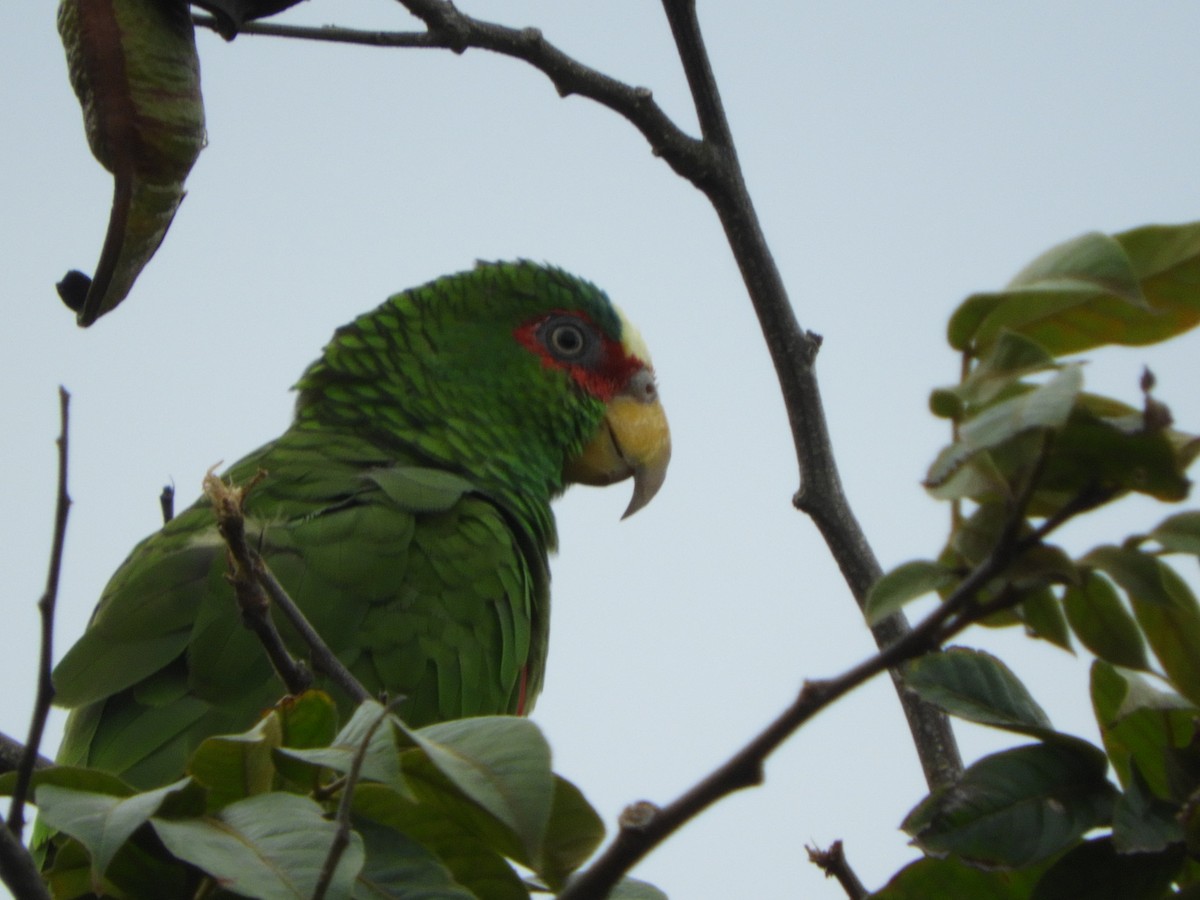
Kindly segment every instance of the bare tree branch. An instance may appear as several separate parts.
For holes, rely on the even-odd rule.
[[[50,900],[50,895],[30,854],[15,835],[8,828],[0,828],[0,878],[10,890],[13,896],[25,900]]]
[[[24,809],[54,691],[51,675],[53,660],[53,628],[67,523],[71,502],[68,492],[68,475],[69,393],[60,385],[59,392],[61,429],[58,440],[58,478],[56,508],[50,559],[45,590],[38,602],[41,619],[41,643],[36,697],[28,735],[18,769],[18,774],[7,817],[8,831],[19,841],[24,829]]]
[[[820,850],[814,847],[806,847],[810,861],[822,869],[826,876],[836,878],[850,900],[866,900],[870,893],[861,882],[846,860],[842,841],[837,840],[826,850]]]
[[[696,815],[733,792],[762,783],[764,762],[777,748],[819,712],[880,673],[934,649],[975,622],[1019,603],[1024,598],[1017,592],[1006,593],[985,604],[976,603],[978,593],[1022,555],[1071,518],[1095,506],[1105,495],[1087,490],[1024,536],[1015,536],[1024,515],[1024,506],[1015,509],[994,551],[963,579],[943,603],[897,642],[834,678],[805,682],[795,701],[736,754],[668,805],[660,808],[647,803],[636,804],[639,815],[622,817],[622,827],[607,849],[559,895],[559,900],[602,900],[637,862]]]
[[[25,754],[25,745],[8,735],[0,732],[0,775],[18,770],[22,758]],[[54,765],[53,761],[38,753],[33,764],[35,770],[48,767]]]
[[[311,900],[323,900],[331,883],[339,862],[349,844],[351,829],[351,813],[355,788],[360,779],[362,767],[371,742],[380,725],[384,723],[391,714],[393,705],[398,701],[393,701],[380,714],[365,734],[356,751],[350,770],[345,778],[341,780],[341,795],[336,816],[337,829],[324,863]]]

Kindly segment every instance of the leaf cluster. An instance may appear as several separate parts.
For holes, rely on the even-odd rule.
[[[45,874],[55,899],[99,895],[135,900],[173,896],[284,898],[401,898],[518,900],[536,892],[556,893],[603,839],[603,823],[575,786],[551,771],[549,746],[532,721],[506,716],[464,719],[413,730],[375,701],[365,701],[339,730],[335,703],[319,690],[283,700],[246,733],[209,738],[192,755],[185,778],[157,789],[139,792],[115,776],[89,769],[58,767],[38,771],[33,782],[42,823],[55,831]],[[661,893],[631,880],[617,896],[652,899]],[[12,790],[12,775],[0,781],[0,789]]]
[[[960,383],[933,392],[930,409],[951,422],[953,438],[931,464],[925,483],[930,495],[952,503],[951,533],[938,558],[905,563],[881,578],[868,597],[867,616],[879,620],[919,596],[937,594],[942,603],[935,615],[951,634],[967,620],[997,627],[1020,625],[1030,635],[1071,651],[1076,640],[1093,655],[1090,692],[1103,746],[1058,732],[1025,686],[1002,661],[982,652],[959,646],[913,659],[904,672],[909,689],[954,716],[1035,739],[976,761],[954,783],[934,790],[909,813],[902,825],[927,857],[905,868],[874,896],[883,900],[935,896],[1052,900],[1078,897],[1144,900],[1200,894],[1200,602],[1169,557],[1200,556],[1200,512],[1177,512],[1142,533],[1074,555],[1046,539],[1061,523],[1135,492],[1173,503],[1189,496],[1186,470],[1200,450],[1198,439],[1174,428],[1168,407],[1153,396],[1154,377],[1144,373],[1139,406],[1084,391],[1084,363],[1066,356],[1111,345],[1141,345],[1173,338],[1200,322],[1200,224],[1143,228],[1111,236],[1090,234],[1052,249],[1027,266],[1004,291],[969,296],[951,318],[947,339],[964,356]]]

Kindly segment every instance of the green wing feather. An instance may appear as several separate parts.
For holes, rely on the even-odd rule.
[[[268,473],[246,496],[247,531],[282,584],[328,644],[369,691],[404,697],[398,712],[413,725],[470,715],[518,712],[523,696],[536,697],[546,652],[548,581],[545,551],[539,542],[463,477],[423,466],[355,436],[296,427],[231,468],[228,478],[243,484],[262,469]],[[244,731],[285,692],[256,639],[241,623],[233,592],[225,580],[226,555],[210,505],[201,500],[135,549],[107,586],[87,632],[55,669],[57,702],[72,709],[58,761],[106,769],[147,787],[177,778],[191,750],[209,734]],[[305,647],[277,616],[280,629],[295,655],[305,657]]]

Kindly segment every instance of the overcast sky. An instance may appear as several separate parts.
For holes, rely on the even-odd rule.
[[[789,505],[798,480],[785,415],[757,325],[716,218],[699,193],[672,173],[624,120],[582,99],[560,99],[544,76],[518,62],[483,53],[352,48],[244,36],[229,44],[207,31],[198,35],[209,137],[170,235],[122,308],[83,332],[52,288],[68,267],[93,271],[107,222],[112,180],[89,155],[48,2],[0,3],[0,310],[0,469],[4,474],[0,543],[5,628],[0,636],[0,731],[24,735],[33,691],[37,611],[51,536],[59,383],[73,392],[70,524],[57,630],[59,654],[79,634],[107,577],[159,519],[157,495],[166,481],[189,503],[211,464],[232,461],[285,429],[293,406],[289,388],[336,327],[395,292],[484,259],[524,257],[556,263],[602,285],[639,326],[653,353],[674,438],[673,468],[658,499],[623,523],[628,487],[572,490],[557,506],[562,551],[554,562],[554,612],[547,686],[534,715],[553,745],[557,770],[577,782],[610,824],[628,801],[667,802],[704,775],[791,701],[803,678],[839,674],[873,649],[855,606],[812,525]],[[700,14],[748,182],[802,325],[825,336],[818,367],[844,483],[884,566],[938,553],[948,516],[918,485],[947,430],[925,410],[929,389],[954,381],[959,363],[943,341],[947,316],[970,291],[999,288],[1035,254],[1080,232],[1200,219],[1198,5],[1181,3],[699,2]],[[844,839],[849,861],[872,889],[915,855],[897,825],[925,789],[891,686],[879,679],[813,721],[769,762],[766,784],[721,803],[647,859],[634,873],[679,898],[840,898],[841,890],[805,861],[804,844]],[[685,84],[658,4],[632,1],[460,2],[465,11],[516,26],[535,25],[564,50],[622,80],[647,87],[685,129],[695,130]],[[1086,661],[1007,632],[970,631],[962,642],[998,651],[1021,675],[1060,729],[1095,738],[1086,692]],[[1136,403],[1140,367],[1150,364],[1181,428],[1200,431],[1195,335],[1169,347],[1092,353],[1087,384]],[[387,0],[313,0],[280,20],[406,30],[417,23]],[[1076,552],[1151,525],[1173,510],[1135,501],[1063,537]],[[959,728],[968,760],[1014,741],[1001,733]],[[62,719],[56,715],[45,751],[56,747]]]

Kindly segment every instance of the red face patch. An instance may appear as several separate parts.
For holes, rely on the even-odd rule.
[[[584,313],[578,311],[556,310],[543,316],[527,321],[514,330],[514,335],[521,344],[539,357],[545,366],[566,371],[583,390],[605,402],[625,389],[634,374],[646,366],[637,356],[627,355],[621,343],[608,336]]]

